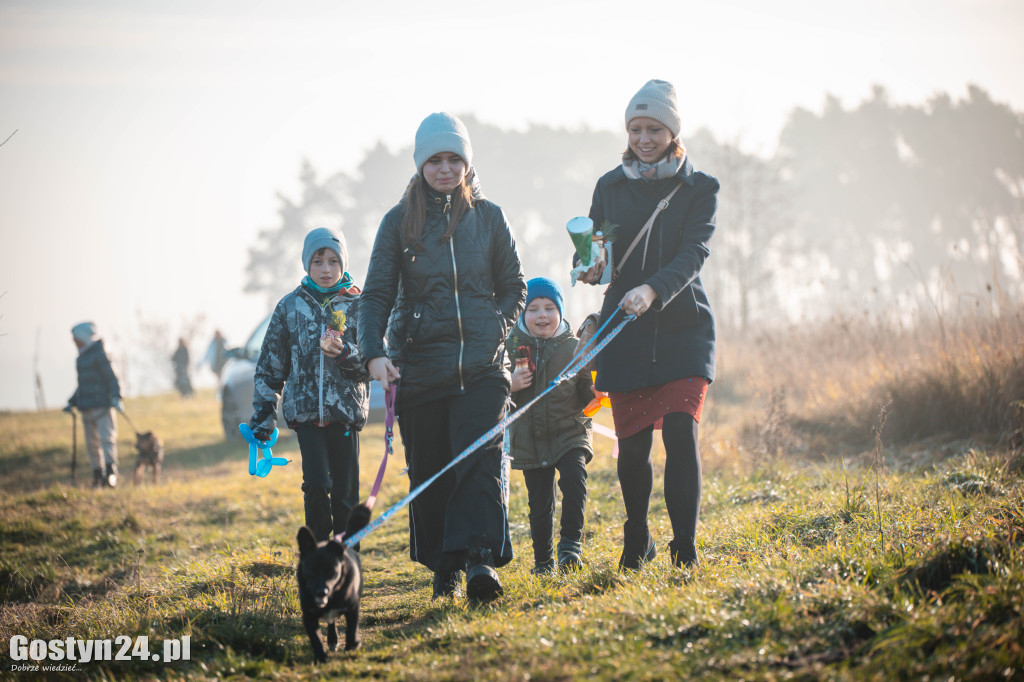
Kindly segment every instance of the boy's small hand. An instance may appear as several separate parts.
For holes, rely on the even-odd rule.
[[[511,382],[511,392],[517,392],[532,385],[534,377],[534,373],[527,367],[521,367],[523,368],[518,368],[512,373]]]
[[[323,336],[320,341],[320,346],[325,355],[331,358],[336,358],[344,350],[344,346],[342,340],[338,338],[327,336]]]

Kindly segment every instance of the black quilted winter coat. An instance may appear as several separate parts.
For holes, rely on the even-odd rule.
[[[476,192],[473,205],[463,216],[449,241],[440,240],[448,225],[445,197],[431,189],[423,234],[416,244],[405,244],[400,228],[405,209],[404,201],[390,210],[382,220],[372,250],[365,287],[360,300],[359,347],[363,363],[387,355],[401,372],[397,396],[397,410],[456,395],[491,381],[510,386],[509,375],[502,362],[505,336],[525,306],[526,288],[510,227],[501,209]]]

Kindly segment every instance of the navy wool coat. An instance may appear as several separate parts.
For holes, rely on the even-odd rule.
[[[628,179],[621,165],[598,179],[589,216],[599,228],[607,222],[614,226],[614,266],[662,200],[681,182],[681,187],[653,225],[644,262],[644,243],[642,239],[621,269],[621,274],[608,286],[601,312],[601,324],[613,313],[626,291],[646,283],[657,293],[657,299],[649,310],[627,325],[597,358],[596,389],[604,391],[624,392],[659,385],[690,376],[702,376],[713,382],[715,370],[715,321],[699,274],[709,253],[708,244],[715,229],[718,183],[714,177],[695,170],[687,157],[678,173],[672,178],[650,181]],[[620,314],[608,329],[622,319]]]

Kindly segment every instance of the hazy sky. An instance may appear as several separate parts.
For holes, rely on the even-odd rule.
[[[246,250],[260,229],[275,226],[276,192],[293,193],[302,157],[324,172],[351,168],[378,139],[395,148],[410,142],[420,120],[433,110],[473,113],[486,122],[519,127],[531,122],[620,130],[627,99],[650,77],[672,80],[679,92],[684,134],[702,126],[753,151],[770,153],[788,112],[797,106],[818,110],[827,92],[851,106],[867,96],[873,83],[885,86],[895,102],[921,102],[940,90],[960,97],[972,82],[1019,110],[1024,109],[1024,3],[1019,0],[705,1],[398,2],[178,0],[172,4],[113,0],[0,0],[0,142],[17,129],[0,154],[0,409],[33,406],[32,361],[36,335],[40,335],[40,370],[49,406],[62,406],[75,382],[69,328],[89,317],[121,355],[136,353],[138,319],[163,322],[176,335],[182,320],[202,314],[237,344],[266,312],[263,299],[241,295]],[[408,178],[395,177],[396,201]],[[500,186],[488,191],[500,203]]]

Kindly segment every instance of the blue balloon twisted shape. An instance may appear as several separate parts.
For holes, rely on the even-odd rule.
[[[247,423],[241,423],[238,428],[241,434],[249,444],[249,474],[261,477],[267,477],[271,471],[274,465],[283,466],[288,464],[290,460],[280,457],[274,457],[270,448],[277,443],[279,435],[279,429],[275,428],[269,439],[265,441],[258,440]]]
[[[590,362],[622,329],[627,323],[635,319],[635,315],[629,314],[588,352],[587,347],[596,340],[621,309],[617,309],[598,330],[587,344],[575,354],[574,359],[550,384],[545,390],[515,412],[505,417],[495,426],[481,436],[432,476],[423,482],[392,506],[358,532],[344,538],[344,544],[352,546],[359,542],[388,519],[408,504],[439,477],[500,433],[558,385],[574,376]]]

